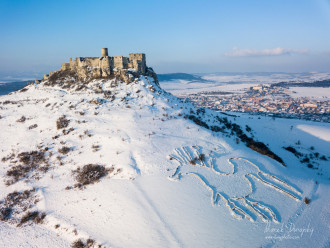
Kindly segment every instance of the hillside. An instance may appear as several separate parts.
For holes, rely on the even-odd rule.
[[[299,127],[309,122],[284,120],[276,126],[265,117],[262,123],[256,119],[252,121],[248,116],[234,117],[195,107],[189,102],[184,102],[161,89],[154,74],[148,76],[124,75],[80,82],[71,75],[60,75],[26,87],[19,91],[0,97],[1,157],[0,178],[0,242],[2,247],[151,247],[324,247],[329,245],[329,155],[329,141],[301,133]],[[309,158],[312,168],[299,161],[305,157]],[[289,146],[295,148],[296,153],[291,149],[282,149]],[[282,232],[273,231],[282,228]]]

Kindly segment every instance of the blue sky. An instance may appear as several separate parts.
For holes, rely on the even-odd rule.
[[[158,73],[177,72],[293,72],[330,71],[330,0],[205,0],[201,1],[189,0],[108,0],[46,1],[0,0],[0,73],[10,73],[31,72],[46,73],[59,68],[62,62],[78,56],[100,56],[100,47],[108,47],[110,55],[127,55],[132,52],[146,52],[148,65],[153,67]]]

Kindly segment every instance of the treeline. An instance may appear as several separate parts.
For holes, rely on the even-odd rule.
[[[271,84],[271,87],[275,87],[273,86],[280,87],[330,87],[330,79],[325,80],[310,82],[282,82]]]

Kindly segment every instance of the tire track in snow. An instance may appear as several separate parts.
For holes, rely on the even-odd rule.
[[[182,243],[177,236],[173,231],[171,227],[162,216],[161,214],[150,198],[147,193],[141,186],[136,180],[134,183],[135,187],[139,193],[140,197],[144,199],[145,200],[140,203],[146,205],[146,209],[150,209],[152,213],[156,216],[159,221],[163,226],[166,231],[166,233],[163,232],[161,233],[168,244],[167,247],[183,247]]]
[[[90,238],[90,236],[86,231],[79,229],[73,224],[71,224],[68,222],[55,216],[55,215],[51,213],[47,213],[43,226],[50,231],[57,234],[57,235],[61,235],[64,239],[71,243],[77,240],[82,238],[86,240]],[[42,211],[47,212],[47,201],[45,195],[45,189],[43,188],[39,188],[38,191],[39,201],[37,205],[39,210],[44,210]],[[96,244],[104,244],[94,239],[96,242]]]
[[[259,182],[265,186],[269,187],[278,192],[291,198],[296,201],[301,201],[302,192],[283,180],[274,175],[262,171],[258,165],[244,158],[234,157],[227,159],[227,162],[232,171],[231,173],[224,173],[215,169],[214,161],[212,161],[217,159],[210,153],[206,155],[202,152],[203,148],[199,146],[187,146],[174,149],[175,154],[170,154],[168,158],[175,161],[178,165],[175,171],[169,179],[179,179],[184,175],[189,175],[194,177],[201,182],[201,184],[211,192],[211,202],[213,206],[218,205],[218,198],[224,200],[227,207],[232,216],[240,220],[245,217],[253,223],[256,219],[250,215],[251,211],[264,222],[272,222],[279,223],[279,219],[276,213],[276,210],[262,202],[251,199],[251,195],[256,191],[256,186],[253,186],[252,179]],[[238,173],[239,167],[232,162],[234,160],[241,161],[246,163],[251,166],[252,170],[246,171],[244,175],[242,175],[242,180],[246,181],[248,192],[239,196],[227,195],[222,189],[210,184],[208,179],[206,179],[207,174],[194,171],[196,167],[204,168],[209,171],[214,175],[221,177],[227,177],[232,180],[233,180],[230,176]],[[239,201],[243,201],[244,208],[237,203]],[[208,156],[210,159],[206,160]]]
[[[289,224],[295,224],[299,216],[303,215],[302,214],[305,210],[307,206],[302,200],[299,206],[295,212],[295,213],[291,215],[287,222]],[[319,186],[319,184],[315,184],[315,182],[313,188],[309,195],[310,199],[312,199],[316,192]],[[276,246],[276,240],[272,240],[271,242],[265,245],[265,247],[270,248],[274,247],[275,244]]]

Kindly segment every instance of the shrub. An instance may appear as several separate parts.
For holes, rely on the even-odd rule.
[[[7,182],[8,186],[9,185],[18,181],[22,178],[24,178],[30,171],[34,169],[34,168],[29,166],[17,165],[19,166],[14,166],[9,170],[7,171],[6,175],[13,178],[12,179],[12,180]]]
[[[85,245],[81,239],[77,240],[72,243],[72,248],[84,248],[85,246]]]
[[[283,160],[269,149],[264,143],[260,142],[255,142],[255,141],[251,139],[251,141],[247,143],[248,147],[255,151],[259,153],[267,156],[277,161],[283,165],[284,166],[286,166]]]
[[[38,125],[36,124],[32,124],[34,125],[30,125],[28,129],[30,130],[38,127]]]
[[[109,90],[105,90],[104,93],[104,98],[109,99],[111,98],[112,94],[113,93]]]
[[[304,203],[308,205],[311,201],[309,198],[305,197],[304,199]]]
[[[319,158],[322,160],[327,161],[327,159],[324,155]]]
[[[85,85],[81,84],[76,87],[76,91],[80,91],[87,88]]]
[[[302,163],[309,163],[310,161],[311,160],[307,157],[306,157],[302,159],[301,162]]]
[[[89,247],[93,245],[95,242],[94,240],[89,238],[88,240],[87,238],[87,244]]]
[[[53,86],[58,85],[64,87],[62,88],[67,88],[71,86],[78,78],[77,74],[75,71],[71,70],[66,70],[64,71],[60,70],[55,72],[49,77],[48,82],[45,83],[46,86]],[[75,79],[72,81],[68,81],[66,80],[70,78],[71,78]]]
[[[12,153],[6,157],[4,157],[0,160],[3,162],[5,162],[9,160],[14,159],[15,155],[16,154]]]
[[[0,201],[0,221],[5,221],[3,222],[9,221],[12,223],[20,224],[21,219],[22,220],[22,224],[28,221],[30,218],[35,219],[36,223],[40,223],[44,216],[43,214],[38,214],[37,218],[33,218],[33,215],[31,215],[31,212],[25,212],[33,207],[33,205],[37,203],[38,199],[35,194],[35,189],[30,189],[32,190],[27,190],[19,192],[15,191],[7,195],[4,200]],[[22,218],[19,217],[24,214]]]
[[[27,176],[29,172],[33,171],[34,170],[40,166],[41,164],[45,162],[44,152],[42,151],[33,151],[31,152],[23,152],[17,155],[17,157],[22,164],[16,166],[12,166],[7,172],[6,175],[13,178],[12,179],[12,180],[7,182],[9,185],[16,182],[21,179]]]
[[[192,165],[196,165],[196,159],[193,159],[188,162]]]
[[[9,219],[12,212],[12,208],[8,207],[3,207],[5,208],[0,208],[0,220],[3,221],[7,221]]]
[[[76,178],[76,179],[80,185],[77,186],[81,186],[95,183],[95,182],[99,181],[99,179],[107,175],[109,173],[108,172],[104,166],[95,164],[86,164],[82,169],[78,168],[75,172],[77,173]]]
[[[23,152],[19,154],[18,155],[19,161],[25,164],[36,164],[41,163],[45,161],[44,154],[44,152],[42,151],[34,151],[30,152]]]
[[[291,146],[287,146],[289,147],[283,147],[284,149],[292,153],[297,157],[299,157],[303,156],[303,154],[299,152],[294,148]]]
[[[70,132],[74,131],[74,128],[72,127],[68,129],[63,129],[62,132],[64,135],[68,135]]]
[[[99,145],[92,145],[93,152],[96,152],[100,150],[101,146]]]
[[[25,122],[26,118],[27,117],[23,116],[21,118],[17,120],[17,122],[21,122],[21,123]]]
[[[15,191],[7,195],[5,200],[6,206],[11,207],[18,206],[22,204],[23,202],[31,197],[31,193],[35,191],[35,189],[31,189],[33,190],[26,190],[22,192],[19,192]]]
[[[228,121],[227,117],[221,117],[217,116],[216,118],[220,123],[224,125],[224,127],[230,130],[232,135],[236,134],[239,139],[246,144],[246,146],[259,153],[263,155],[265,155],[279,162],[284,166],[286,166],[283,160],[269,149],[264,143],[256,141],[249,137],[245,134],[240,126],[236,124],[229,121]],[[201,118],[191,114],[184,117],[187,118],[191,120],[198,125],[217,132],[219,131],[224,132],[224,128],[216,127],[218,126],[213,126],[209,127],[207,123],[201,120]],[[252,129],[251,128],[247,126],[246,129],[248,129],[251,133]],[[193,113],[193,111],[190,112]]]
[[[197,111],[197,115],[201,115],[200,114],[204,115],[205,113],[205,108],[201,108],[197,109],[196,113]]]
[[[70,152],[71,149],[68,147],[64,146],[58,150],[58,152],[64,155]]]
[[[19,222],[18,226],[21,226],[27,222],[31,221],[37,224],[42,224],[44,219],[46,215],[45,213],[41,213],[38,211],[34,211],[32,212],[28,211],[21,219],[20,224]]]
[[[187,118],[191,120],[198,125],[206,128],[209,129],[209,127],[206,122],[203,121],[199,118],[193,115],[188,115]]]
[[[58,119],[56,123],[57,127],[57,129],[59,129],[66,128],[69,124],[69,120],[65,118],[67,117],[63,115],[64,116],[62,116]]]
[[[77,240],[73,242],[71,247],[74,248],[91,248],[95,243],[95,241],[94,240],[89,238],[88,240],[87,238],[86,244],[80,239]]]
[[[223,127],[216,126],[211,126],[210,129],[215,132],[223,132],[224,134],[225,130]]]
[[[204,155],[203,153],[199,155],[198,160],[203,161],[205,160],[205,153]]]

